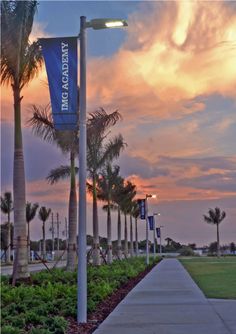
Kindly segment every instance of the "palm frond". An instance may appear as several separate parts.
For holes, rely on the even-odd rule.
[[[32,105],[31,109],[33,112],[33,116],[27,121],[27,125],[32,127],[32,130],[33,134],[41,138],[46,141],[51,143],[55,141],[56,139],[56,132],[54,128],[53,123],[50,104],[49,104],[44,107],[40,106]]]
[[[221,213],[220,222],[224,220],[222,219],[225,219],[226,215],[226,212],[224,211]]]
[[[124,150],[127,145],[124,141],[123,138],[124,137],[120,134],[111,139],[109,141],[104,147],[104,151],[102,156],[99,162],[99,167],[102,167],[105,163],[113,160],[114,159],[119,157],[121,151]]]
[[[118,206],[114,204],[111,204],[109,205],[111,210],[114,211],[118,209]],[[108,205],[105,205],[101,208],[106,212],[108,211]]]
[[[58,182],[60,180],[62,180],[70,177],[71,173],[71,167],[69,166],[64,166],[62,165],[59,167],[51,170],[46,178],[46,179],[50,184],[54,184]],[[78,167],[75,167],[75,173],[78,174]]]
[[[25,51],[25,54],[23,59],[22,60],[20,72],[20,80],[21,84],[20,88],[23,88],[24,85],[28,83],[38,74],[42,67],[43,62],[43,58],[40,46],[38,41],[36,42],[31,43],[33,44],[29,44]]]
[[[95,111],[89,114],[88,125],[88,131],[89,135],[90,133],[95,131],[100,133],[101,134],[102,134],[106,131],[112,126],[114,126],[117,122],[118,121],[122,119],[122,118],[121,114],[117,110],[109,114],[105,111],[105,109],[101,107]]]

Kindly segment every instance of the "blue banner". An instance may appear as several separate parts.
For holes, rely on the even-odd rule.
[[[158,238],[160,238],[161,230],[160,228],[156,228],[157,239]]]
[[[154,228],[154,217],[152,216],[148,216],[149,226],[150,230],[153,230]]]
[[[139,207],[140,217],[141,220],[145,220],[146,218],[146,200],[144,199],[139,199],[138,202]]]
[[[78,94],[77,81],[78,64],[77,45],[77,37],[67,37],[63,38],[44,38],[39,40],[42,47],[42,51],[45,62],[49,85],[53,118],[54,126],[56,130],[75,130],[77,127],[77,103],[78,99],[77,94]]]

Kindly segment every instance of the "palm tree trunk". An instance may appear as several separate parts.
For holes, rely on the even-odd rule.
[[[29,263],[31,258],[30,255],[31,255],[30,252],[30,222],[27,222],[28,230],[27,238],[28,248],[28,261]]]
[[[127,216],[125,212],[125,226],[124,231],[125,245],[124,249],[125,257],[128,257],[128,240],[127,225]]]
[[[132,217],[130,214],[130,256],[133,257],[134,255],[133,239],[133,226],[132,221]]]
[[[219,224],[218,223],[216,224],[217,228],[217,256],[220,257],[220,248],[219,233]]]
[[[68,216],[69,218],[68,243],[67,264],[67,271],[74,271],[76,267],[76,253],[77,231],[77,199],[76,188],[75,167],[75,157],[73,152],[71,152],[71,172],[70,187],[69,208],[69,212]]]
[[[139,253],[138,246],[138,231],[137,222],[137,218],[135,218],[135,253],[137,257]]]
[[[108,264],[111,264],[112,262],[112,249],[111,232],[111,215],[110,206],[110,202],[108,199],[108,203],[107,220],[107,242],[108,246],[107,253],[107,260]]]
[[[14,211],[14,247],[18,255],[14,257],[15,279],[23,279],[29,277],[28,266],[27,241],[26,230],[25,189],[25,174],[24,165],[23,146],[22,142],[21,119],[21,105],[20,88],[18,84],[13,85],[14,105],[15,127],[14,135],[15,133],[14,148],[14,160],[13,183]]]
[[[44,221],[42,226],[43,238],[43,260],[46,260],[46,247],[45,232],[45,223]]]
[[[118,205],[118,221],[117,225],[118,239],[118,258],[121,259],[122,257],[121,239],[121,217],[120,208]]]
[[[93,264],[96,265],[100,265],[100,255],[99,236],[98,215],[97,200],[96,180],[95,176],[93,176],[93,177]]]
[[[8,217],[7,232],[7,246],[8,248],[6,254],[6,262],[9,263],[11,262],[11,244],[10,246],[11,242],[11,233],[10,218],[10,212],[8,212]]]

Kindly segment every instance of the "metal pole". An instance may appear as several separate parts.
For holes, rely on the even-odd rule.
[[[59,216],[58,212],[56,216],[57,218],[57,256],[59,256]]]
[[[162,245],[161,232],[161,226],[160,228],[160,256],[162,256]]]
[[[77,323],[87,323],[87,274],[86,251],[86,188],[87,166],[87,150],[86,115],[86,17],[81,15],[80,20],[80,84],[79,129],[79,225],[78,260],[78,274],[77,279],[78,283],[77,294]]]
[[[155,217],[153,214],[153,256],[155,260],[156,252],[156,241],[155,238],[156,240],[155,235],[155,227],[156,229],[155,224]]]
[[[149,246],[148,231],[148,207],[147,196],[145,200],[146,202],[146,265],[149,265]]]
[[[54,260],[54,255],[55,251],[54,246],[54,220],[53,213],[51,214],[52,218],[52,228],[51,226],[52,230],[52,260]]]

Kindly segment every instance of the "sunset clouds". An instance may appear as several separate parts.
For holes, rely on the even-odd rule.
[[[180,1],[178,2],[150,2],[140,5],[140,10],[130,16],[126,42],[112,58],[93,59],[89,65],[88,93],[92,106],[101,103],[106,106],[119,106],[125,115],[126,119],[140,118],[144,113],[146,117],[159,118],[166,118],[181,117],[186,114],[200,111],[204,109],[204,104],[196,101],[195,97],[203,95],[207,96],[214,93],[235,97],[236,79],[236,68],[235,64],[236,50],[236,10],[225,3],[221,2]]]

